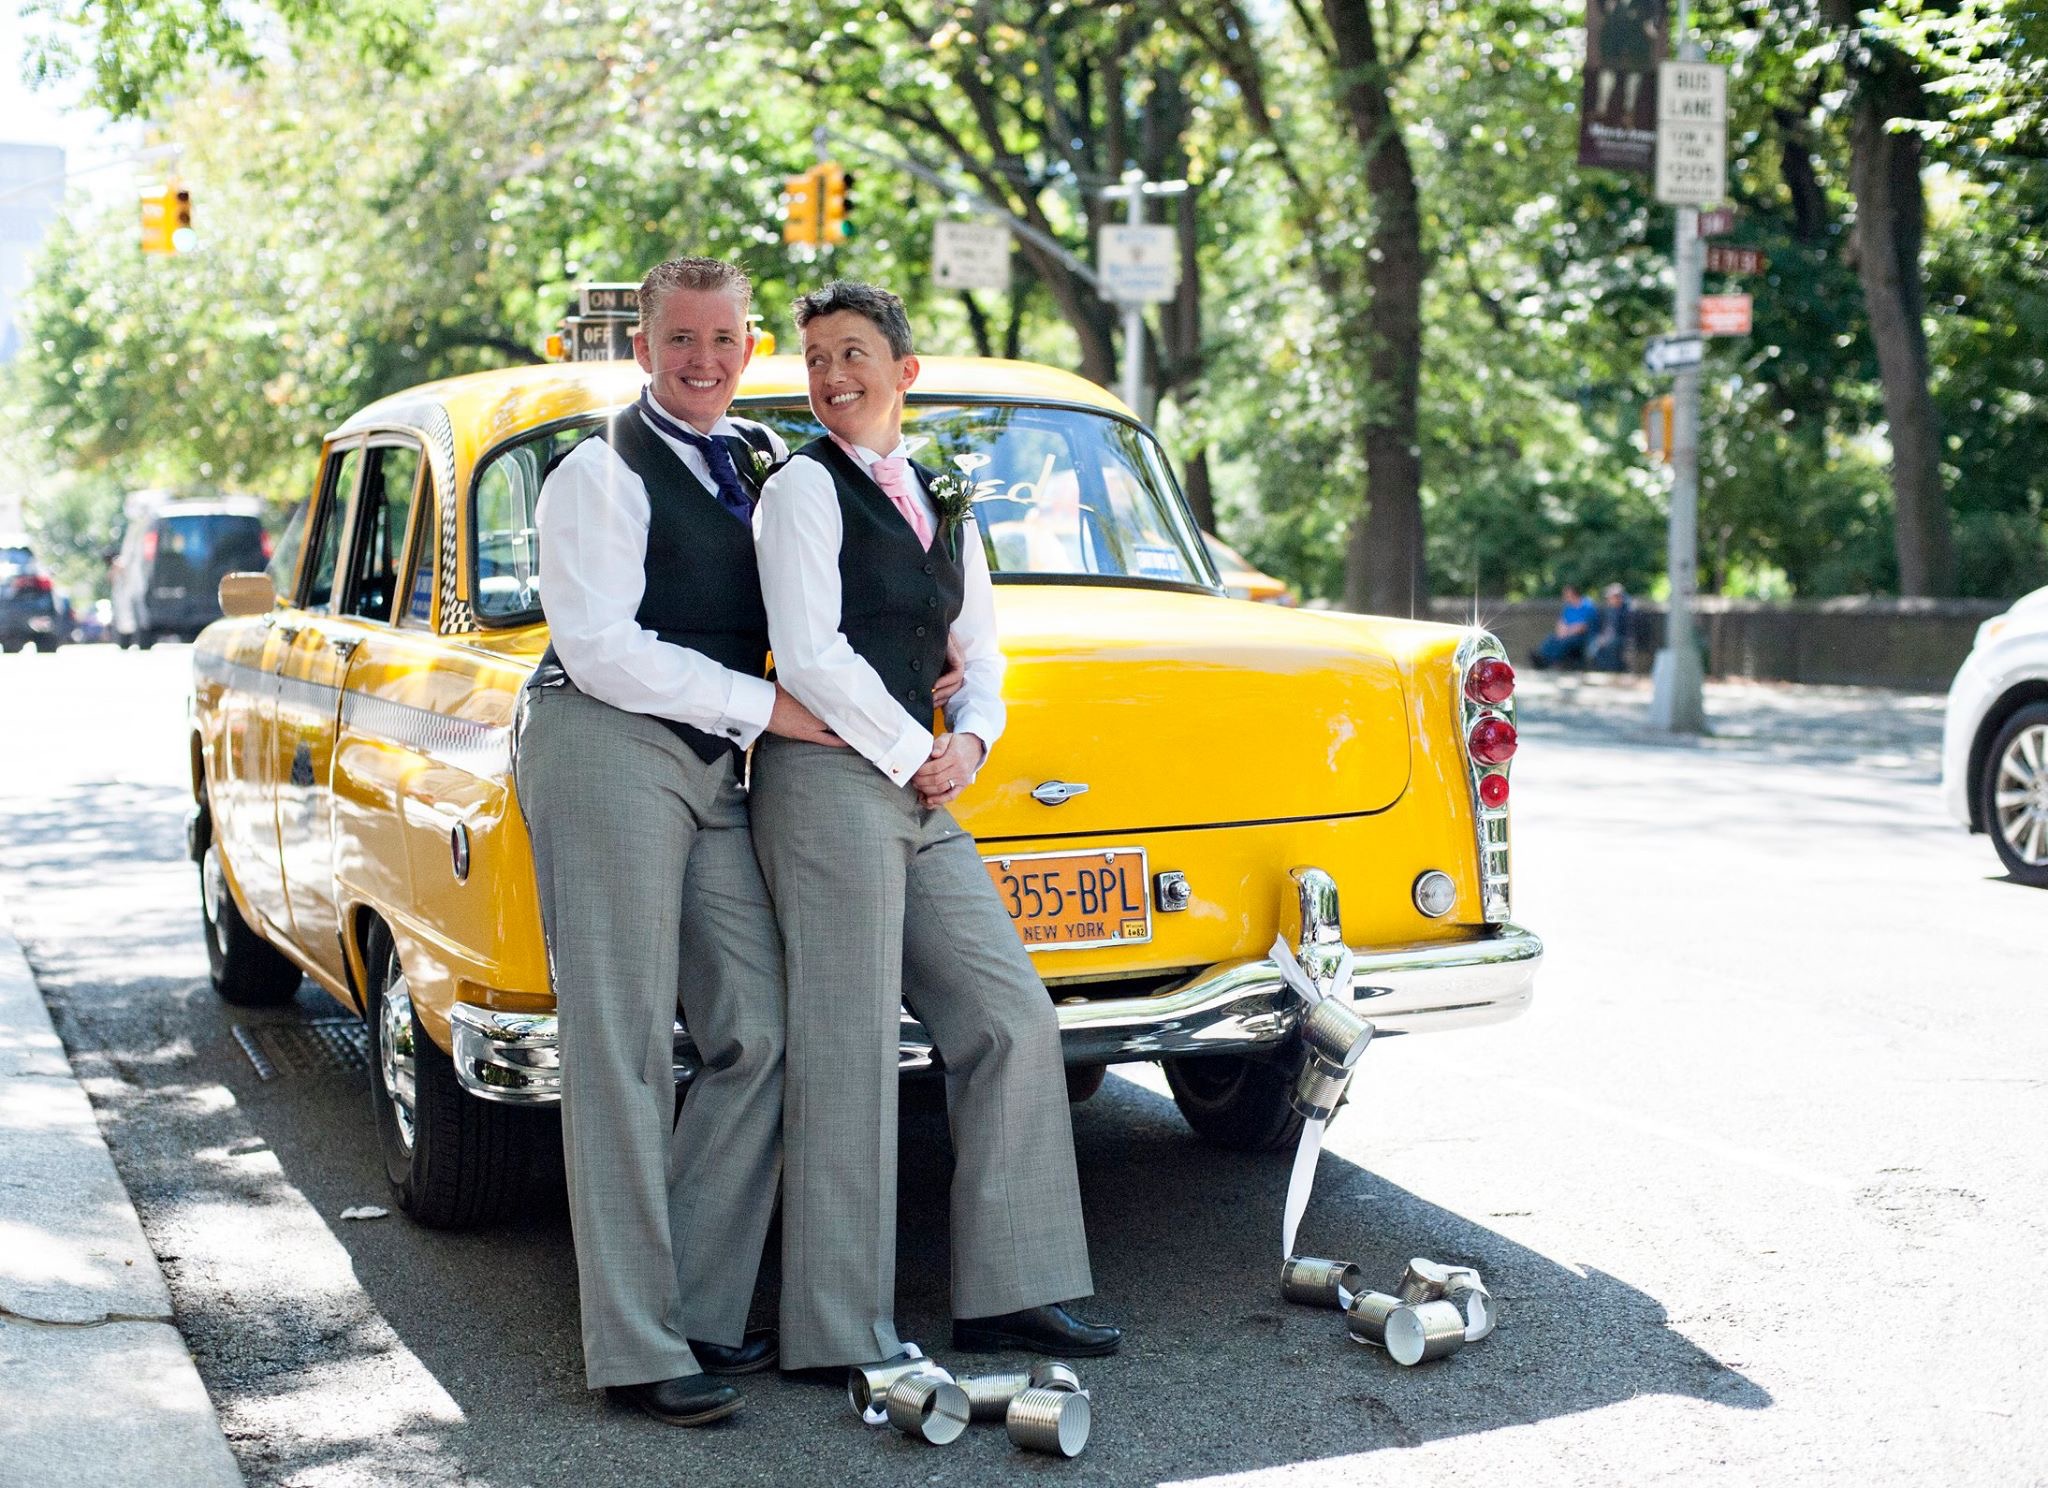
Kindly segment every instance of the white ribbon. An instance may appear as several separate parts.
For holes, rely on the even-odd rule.
[[[1327,1120],[1305,1120],[1298,1144],[1284,1206],[1282,1260],[1295,1256],[1295,1245],[1299,1224],[1309,1199]],[[1307,1007],[1313,1007],[1328,995],[1303,968],[1283,938],[1277,935],[1270,956],[1284,984],[1296,993]],[[1341,950],[1329,980],[1332,988],[1350,988],[1355,965],[1354,952],[1346,945]]]

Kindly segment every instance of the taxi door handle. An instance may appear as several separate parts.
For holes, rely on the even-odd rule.
[[[301,629],[300,626],[288,624],[278,624],[275,628],[276,633],[288,644],[295,640]]]
[[[361,644],[360,638],[348,637],[334,637],[330,639],[330,644],[337,657],[345,661],[349,659]]]

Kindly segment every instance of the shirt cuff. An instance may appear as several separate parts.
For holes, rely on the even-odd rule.
[[[743,748],[749,746],[764,732],[771,717],[777,693],[776,684],[764,679],[733,672],[730,692],[720,730],[725,736],[738,742]]]
[[[906,725],[904,732],[875,762],[892,782],[900,786],[905,784],[930,756],[934,738],[929,730],[912,723]]]

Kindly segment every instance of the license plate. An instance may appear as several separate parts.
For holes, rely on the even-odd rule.
[[[1143,943],[1150,941],[1150,901],[1145,850],[1125,848],[985,857],[984,861],[1002,903],[1027,950],[1064,949]]]

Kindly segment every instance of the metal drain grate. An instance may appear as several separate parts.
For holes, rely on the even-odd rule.
[[[268,1082],[282,1074],[305,1076],[367,1069],[368,1052],[367,1027],[355,1018],[314,1019],[305,1023],[233,1027],[233,1034],[260,1080]]]

